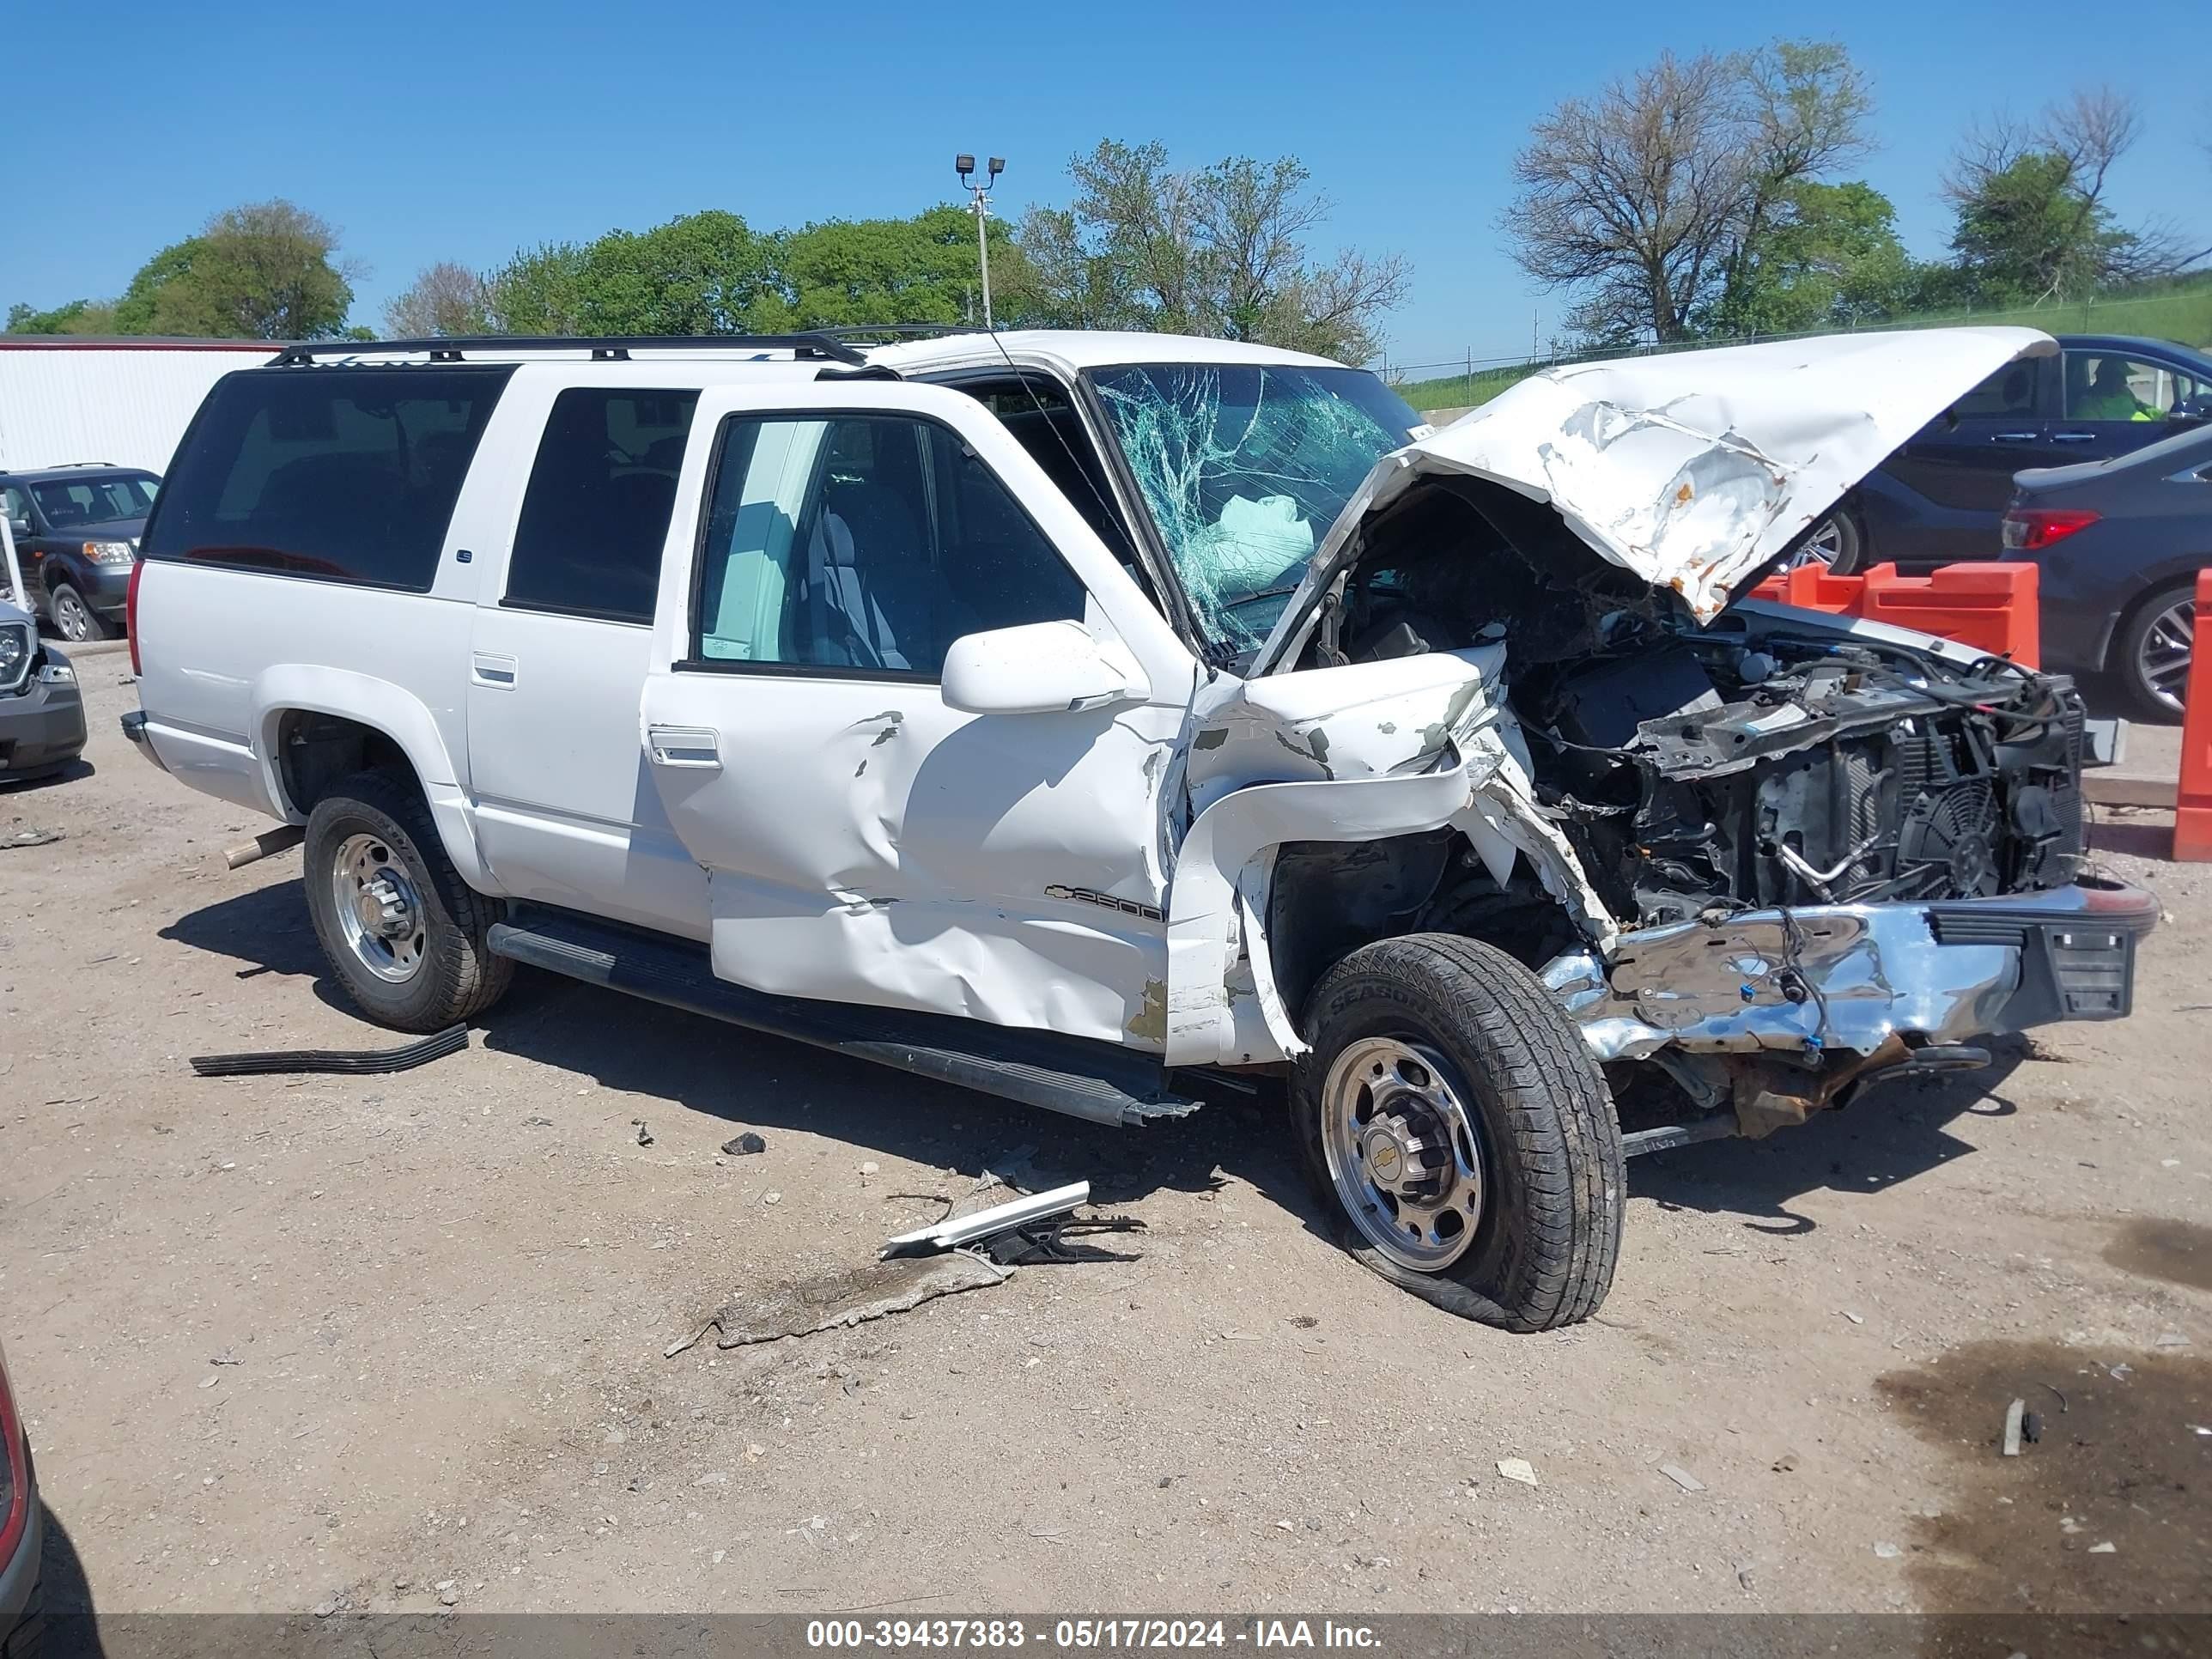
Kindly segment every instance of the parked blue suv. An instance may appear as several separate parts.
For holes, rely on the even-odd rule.
[[[147,471],[104,465],[82,465],[0,474],[0,489],[33,604],[62,638],[77,643],[109,638],[121,632],[130,578],[144,523],[161,481]]]
[[[2016,362],[1983,383],[1912,438],[1851,493],[1808,541],[1806,551],[1844,573],[1892,561],[1911,574],[1958,561],[2005,557],[1999,520],[2014,493],[2014,474],[2026,469],[2062,466],[2124,454],[2212,417],[2212,356],[2172,342],[2124,336],[2061,335],[2059,355]]]

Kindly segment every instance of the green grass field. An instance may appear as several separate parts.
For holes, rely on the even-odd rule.
[[[2037,307],[1923,316],[1877,325],[1882,329],[1975,325],[2013,325],[2036,327],[2052,333],[2113,333],[2166,338],[2200,347],[2212,347],[2212,276],[2181,284],[2155,295]],[[1478,406],[1543,365],[1516,364],[1474,373],[1401,384],[1397,389],[1419,410]]]

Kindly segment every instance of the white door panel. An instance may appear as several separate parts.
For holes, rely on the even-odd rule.
[[[671,827],[638,738],[638,704],[653,647],[646,628],[487,605],[477,610],[468,696],[469,739],[479,842],[504,890],[514,896],[568,907],[704,939],[706,878]]]
[[[933,484],[909,514],[854,519],[851,539],[955,561],[981,547],[947,531],[939,501],[975,489],[965,467],[978,460],[1064,558],[1080,621],[1100,638],[1127,643],[1155,688],[1155,702],[1097,710],[973,714],[947,707],[933,669],[946,642],[941,625],[923,650],[868,606],[849,660],[828,665],[793,645],[795,628],[819,649],[821,562],[811,491],[861,490],[855,510],[880,501],[891,472],[849,467],[811,436],[763,426],[742,476],[743,495],[724,503],[705,538],[724,565],[700,586],[703,657],[693,657],[691,542],[669,547],[639,739],[677,837],[708,872],[713,962],[718,975],[767,992],[945,1013],[1158,1049],[1164,1037],[1166,778],[1193,672],[1190,659],[1104,546],[1005,429],[973,400],[941,389],[872,382],[779,391],[771,420],[908,415],[952,431],[969,459],[948,464],[963,483]],[[685,473],[684,500],[698,503],[722,416],[745,413],[743,395],[708,393]]]

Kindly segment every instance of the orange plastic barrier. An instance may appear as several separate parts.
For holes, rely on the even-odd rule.
[[[1887,623],[1951,639],[2031,667],[2039,666],[2039,607],[2037,566],[2025,562],[1973,562],[1941,567],[1927,577],[1899,577],[1893,564],[1875,565],[1863,574],[1864,590],[1856,614],[1866,619]]]
[[[1757,585],[1751,593],[1757,598],[1801,608],[1838,614],[1857,614],[1863,598],[1866,580],[1861,576],[1833,574],[1825,565],[1808,564],[1784,572],[1777,572]]]
[[[2187,686],[2172,855],[2179,861],[2212,862],[2212,568],[2198,573],[2194,600],[2194,648]]]

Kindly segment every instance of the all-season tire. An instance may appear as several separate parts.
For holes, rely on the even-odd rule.
[[[1571,1021],[1529,970],[1492,945],[1456,935],[1429,933],[1386,939],[1356,951],[1325,975],[1308,1002],[1304,1031],[1312,1048],[1293,1067],[1291,1116],[1303,1164],[1346,1249],[1377,1273],[1445,1310],[1512,1331],[1532,1332],[1582,1322],[1603,1303],[1616,1265],[1626,1194],[1619,1125],[1603,1076]],[[1357,1161],[1341,1127],[1358,1118],[1343,1099],[1368,1101],[1367,1125],[1408,1119],[1374,1104],[1387,1097],[1357,1083],[1362,1057],[1397,1050],[1420,1056],[1403,1063],[1456,1103],[1472,1132],[1481,1213],[1457,1257],[1429,1271],[1409,1266],[1377,1245],[1372,1231],[1405,1213],[1361,1179],[1378,1166]],[[1330,1135],[1335,1136],[1338,1169],[1355,1169],[1348,1182],[1332,1168]],[[1370,1199],[1357,1207],[1346,1197],[1347,1186]]]
[[[303,854],[303,878],[313,930],[331,971],[367,1018],[392,1030],[430,1034],[480,1014],[500,999],[512,978],[513,964],[489,950],[488,933],[502,913],[498,902],[477,894],[462,879],[445,852],[426,804],[410,782],[374,769],[339,781],[319,800],[309,814]],[[365,945],[357,915],[350,923],[340,903],[341,855],[349,863],[392,870],[395,893],[404,893],[405,937],[383,947],[385,975],[376,971],[376,943]],[[386,976],[398,971],[401,950],[411,963],[401,978]]]
[[[2192,633],[2193,582],[2185,580],[2158,590],[2136,603],[2116,630],[2106,663],[2141,716],[2166,725],[2180,722],[2186,697],[2188,656],[2176,659],[2172,647],[2176,633]],[[2162,696],[2150,678],[2154,664],[2169,672],[2168,690],[2178,695],[2173,702]]]
[[[113,636],[115,629],[101,614],[91,607],[71,585],[65,583],[55,585],[49,595],[49,611],[56,630],[64,639],[74,643],[100,642]]]

